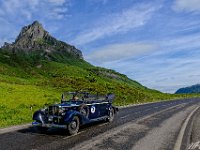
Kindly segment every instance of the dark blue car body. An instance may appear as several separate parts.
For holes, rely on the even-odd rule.
[[[86,99],[78,100],[74,100],[72,99],[67,101],[63,100],[61,104],[55,104],[50,106],[45,109],[43,109],[36,111],[33,115],[33,121],[32,125],[36,127],[41,131],[46,131],[47,129],[52,127],[57,128],[64,128],[68,130],[70,134],[75,134],[79,131],[79,126],[97,121],[104,120],[106,120],[110,122],[114,120],[114,115],[118,110],[118,108],[117,108],[112,105],[113,95],[109,95],[104,98],[96,100],[84,100]]]

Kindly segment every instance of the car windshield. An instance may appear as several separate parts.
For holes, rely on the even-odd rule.
[[[62,100],[68,101],[75,100],[82,100],[82,97],[83,95],[77,92],[64,92],[62,95]]]
[[[76,101],[91,100],[106,100],[110,98],[110,95],[105,95],[95,94],[91,94],[87,92],[64,92],[62,95],[62,100],[66,101],[70,101],[74,100]],[[113,99],[112,97],[111,99]]]

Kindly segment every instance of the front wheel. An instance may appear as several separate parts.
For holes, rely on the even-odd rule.
[[[111,108],[109,112],[109,116],[107,120],[108,122],[112,122],[114,119],[114,117],[115,113],[113,108]]]
[[[78,133],[80,124],[79,118],[76,116],[74,116],[72,120],[68,125],[67,128],[70,135],[73,135]]]

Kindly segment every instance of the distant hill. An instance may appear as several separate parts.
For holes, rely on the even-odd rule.
[[[30,122],[32,113],[30,108],[33,108],[33,111],[40,108],[45,104],[58,103],[60,100],[60,96],[63,91],[77,91],[82,90],[94,93],[114,93],[117,99],[113,102],[117,105],[123,105],[153,101],[164,99],[169,99],[174,96],[170,94],[165,94],[158,91],[150,89],[133,80],[129,79],[127,76],[112,70],[95,66],[85,61],[81,51],[71,45],[56,39],[49,34],[37,20],[30,25],[23,27],[17,39],[12,44],[6,43],[0,48],[0,102],[1,100],[0,109],[0,127],[27,122]]]
[[[200,93],[200,84],[195,84],[197,85],[193,85],[188,87],[181,88],[176,91],[175,94],[187,94],[196,93]]]

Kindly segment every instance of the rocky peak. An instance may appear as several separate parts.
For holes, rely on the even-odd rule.
[[[43,39],[47,36],[49,36],[48,32],[44,30],[43,26],[38,21],[34,21],[32,24],[27,26],[23,27],[20,33],[15,41],[15,46],[17,46],[23,49],[29,48],[29,49],[33,48],[33,45],[34,47],[36,41],[39,39]]]
[[[32,24],[24,27],[22,29],[15,42],[19,41],[24,38],[28,36],[29,39],[32,39],[43,38],[45,31],[42,25],[42,23],[41,25],[38,21],[34,21]]]
[[[42,24],[37,21],[34,21],[33,23],[27,26],[23,27],[21,31],[16,39],[14,43],[10,44],[9,43],[5,43],[5,45],[1,48],[11,50],[15,52],[20,51],[28,52],[39,51],[43,51],[47,56],[48,54],[49,53],[59,53],[60,55],[64,55],[69,54],[81,59],[83,58],[82,53],[81,51],[70,45],[64,42],[60,41],[53,37],[43,28]]]

